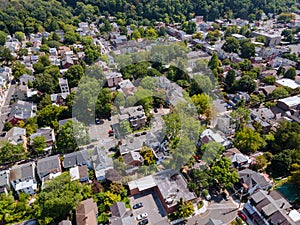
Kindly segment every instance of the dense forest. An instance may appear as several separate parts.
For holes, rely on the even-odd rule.
[[[70,30],[70,25],[77,25],[79,21],[93,20],[101,16],[116,16],[119,25],[128,25],[132,24],[141,25],[150,25],[156,21],[160,21],[168,23],[181,22],[188,20],[197,15],[201,15],[207,20],[214,20],[221,17],[227,18],[260,19],[262,12],[269,13],[274,13],[278,14],[282,12],[292,11],[296,10],[296,0],[274,0],[270,1],[254,0],[167,0],[163,1],[153,0],[87,0],[83,1],[65,0],[58,1],[54,0],[45,1],[41,0],[15,0],[9,1],[5,0],[1,0],[0,23],[0,30],[12,34],[17,31],[21,31],[27,34],[34,32],[46,30],[51,31],[58,29]]]

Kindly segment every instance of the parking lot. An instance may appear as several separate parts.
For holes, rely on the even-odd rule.
[[[162,225],[164,224],[163,222],[167,220],[167,215],[157,195],[154,191],[148,191],[148,192],[141,194],[133,196],[135,197],[130,197],[131,206],[138,203],[142,202],[144,206],[138,209],[133,209],[133,214],[135,219],[139,214],[143,213],[147,213],[149,222],[150,225],[154,225],[158,224]]]

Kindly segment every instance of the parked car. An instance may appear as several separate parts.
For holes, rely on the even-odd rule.
[[[140,203],[138,203],[134,205],[133,204],[133,209],[137,209],[143,207],[143,205],[141,201]]]
[[[149,223],[148,219],[144,219],[138,223],[138,225],[142,225],[147,224]]]
[[[140,134],[142,135],[146,135],[147,133],[148,132],[144,131]]]
[[[96,117],[95,122],[97,125],[105,123],[103,121],[98,118],[97,119]]]
[[[241,211],[238,211],[238,215],[242,220],[246,221],[247,219],[246,215]]]
[[[141,213],[143,214],[139,214],[137,217],[137,220],[141,220],[147,218],[148,216],[148,214],[146,213]]]
[[[138,137],[142,135],[140,133],[136,133],[135,136],[136,137]]]
[[[196,155],[194,155],[194,159],[199,163],[201,162],[200,156]]]
[[[221,193],[222,197],[227,201],[229,200],[229,194],[225,189],[225,191]]]

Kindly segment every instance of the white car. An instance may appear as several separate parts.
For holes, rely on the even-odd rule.
[[[148,217],[148,214],[146,213],[141,213],[143,214],[139,214],[137,217],[137,220],[141,220]]]

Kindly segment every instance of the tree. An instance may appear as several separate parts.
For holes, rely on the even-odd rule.
[[[24,41],[25,35],[23,32],[17,31],[19,32],[15,32],[15,38],[19,40],[20,42]]]
[[[231,113],[232,120],[234,121],[236,128],[236,130],[238,130],[250,123],[251,120],[250,115],[250,110],[249,110],[244,107],[239,107]]]
[[[278,87],[270,94],[270,98],[280,99],[281,98],[285,98],[289,96],[290,95],[286,88],[284,87]]]
[[[295,80],[296,74],[296,68],[292,67],[290,68],[284,73],[284,77],[287,78],[294,80]]]
[[[244,42],[241,46],[241,57],[244,58],[249,58],[255,56],[255,45],[249,41]]]
[[[35,151],[39,154],[43,154],[45,149],[47,145],[46,144],[46,138],[43,136],[37,136],[33,138],[32,142],[32,146]]]
[[[143,87],[145,89],[154,90],[157,86],[157,80],[156,78],[147,76],[148,77],[143,78],[140,84],[142,88]]]
[[[72,65],[67,71],[64,76],[68,79],[68,83],[70,88],[77,87],[79,82],[81,78],[84,74],[84,70],[81,65]]]
[[[56,93],[56,92],[58,89],[59,88],[58,79],[50,74],[46,73],[40,73],[35,76],[35,80],[33,82],[33,87],[35,88],[41,92],[47,94],[51,94]],[[36,65],[35,63],[34,65]]]
[[[273,156],[271,163],[267,169],[269,173],[272,173],[272,177],[276,177],[275,178],[288,175],[290,170],[290,167],[292,162],[291,151],[289,150],[285,150]]]
[[[260,149],[261,148],[265,145],[265,143],[263,139],[258,132],[257,132],[250,128],[244,127],[242,129],[235,133],[234,140],[234,144],[237,148],[241,150],[241,152],[246,154],[253,153]]]
[[[247,75],[244,75],[243,77],[234,83],[234,89],[237,91],[245,91],[249,93],[252,93],[256,88],[256,84],[254,80],[254,79]]]
[[[227,91],[230,91],[232,89],[234,82],[235,84],[236,79],[235,70],[231,69],[232,70],[229,70],[225,78],[224,82],[226,86]]]
[[[55,129],[56,131],[58,128],[58,119],[60,115],[60,114],[63,110],[63,107],[58,107],[54,105],[49,105],[39,111],[38,112],[36,117],[38,126],[40,127],[44,127],[49,126]]]
[[[192,101],[196,107],[199,114],[203,114],[203,113],[211,108],[212,101],[210,97],[207,94],[203,93],[201,94],[193,95],[191,98]]]
[[[253,167],[254,170],[259,171],[259,172],[263,170],[267,167],[268,163],[268,161],[266,157],[264,156],[266,155],[259,155],[261,156],[257,156],[255,159],[255,163]]]
[[[196,94],[207,93],[205,94],[210,94],[214,88],[215,84],[215,79],[205,75],[195,74],[197,75],[194,75],[192,80],[190,84],[190,96],[192,96]]]
[[[4,31],[0,31],[0,46],[4,46],[6,41],[6,33]]]
[[[100,90],[97,100],[95,108],[95,112],[97,117],[103,117],[107,118],[110,117],[111,111],[111,105],[112,97],[111,92],[109,88],[104,88]]]
[[[78,146],[88,144],[90,141],[87,128],[86,128],[84,124],[75,121],[69,120],[62,126],[60,131],[59,132],[57,140],[57,148],[58,152],[66,153],[71,152],[78,150]]]
[[[226,41],[222,47],[224,50],[225,51],[231,53],[231,52],[238,53],[240,46],[239,41],[234,37],[228,37],[227,36]]]
[[[257,36],[255,39],[256,42],[259,42],[265,44],[267,43],[267,40],[265,36]]]
[[[12,54],[11,53],[11,52],[8,48],[1,46],[0,47],[0,62],[4,62],[7,66],[14,58]]]
[[[233,184],[239,181],[239,176],[237,172],[231,167],[231,162],[229,158],[224,157],[219,160],[215,161],[211,167],[210,174],[212,179],[216,180],[221,188],[230,188],[234,185]]]
[[[40,224],[47,224],[60,221],[66,217],[70,212],[70,211],[75,209],[75,208],[85,196],[90,196],[92,190],[88,186],[80,184],[78,180],[72,182],[69,173],[63,173],[63,174],[53,179],[46,182],[44,187],[41,191],[37,197],[37,199],[34,203],[35,216]]]
[[[214,142],[210,142],[206,144],[205,143],[202,147],[201,145],[201,151],[203,155],[201,159],[209,165],[211,165],[216,159],[224,150],[224,148],[220,143]]]
[[[128,134],[132,133],[132,129],[129,121],[125,120],[121,121],[120,124],[119,135],[122,137],[126,135],[127,134]]]
[[[181,218],[186,218],[190,216],[194,213],[194,207],[192,202],[188,202],[184,201],[183,197],[182,199],[181,197],[177,205],[177,211],[175,213],[176,217]]]
[[[272,76],[267,76],[263,78],[263,82],[269,85],[273,85],[275,83],[276,79],[276,77],[271,75]]]
[[[184,31],[188,34],[192,34],[195,33],[196,29],[196,23],[192,21],[188,21],[188,22],[183,23],[182,27],[183,31]]]
[[[22,76],[24,74],[30,74],[30,70],[26,68],[25,64],[24,64],[19,61],[17,61],[13,64],[12,69],[13,75],[16,80],[19,80],[20,76]]]
[[[14,145],[6,141],[0,149],[0,163],[3,164],[19,161],[27,158],[27,154],[25,152],[24,148],[22,144]]]
[[[208,63],[208,67],[212,70],[217,69],[219,67],[220,63],[219,58],[218,60],[218,55],[215,53],[214,52],[209,62]]]
[[[141,38],[141,34],[140,34],[139,30],[134,30],[131,35],[132,40],[136,40],[140,38]]]
[[[78,34],[73,31],[69,31],[65,33],[64,39],[64,43],[68,45],[71,45],[77,42],[78,39],[79,41],[79,37]]]
[[[150,39],[155,39],[159,36],[158,35],[154,28],[148,28],[146,31],[146,35],[145,36]]]
[[[140,153],[141,155],[144,159],[144,164],[147,166],[152,165],[156,163],[154,156],[154,154],[151,148],[144,146],[143,146]]]

